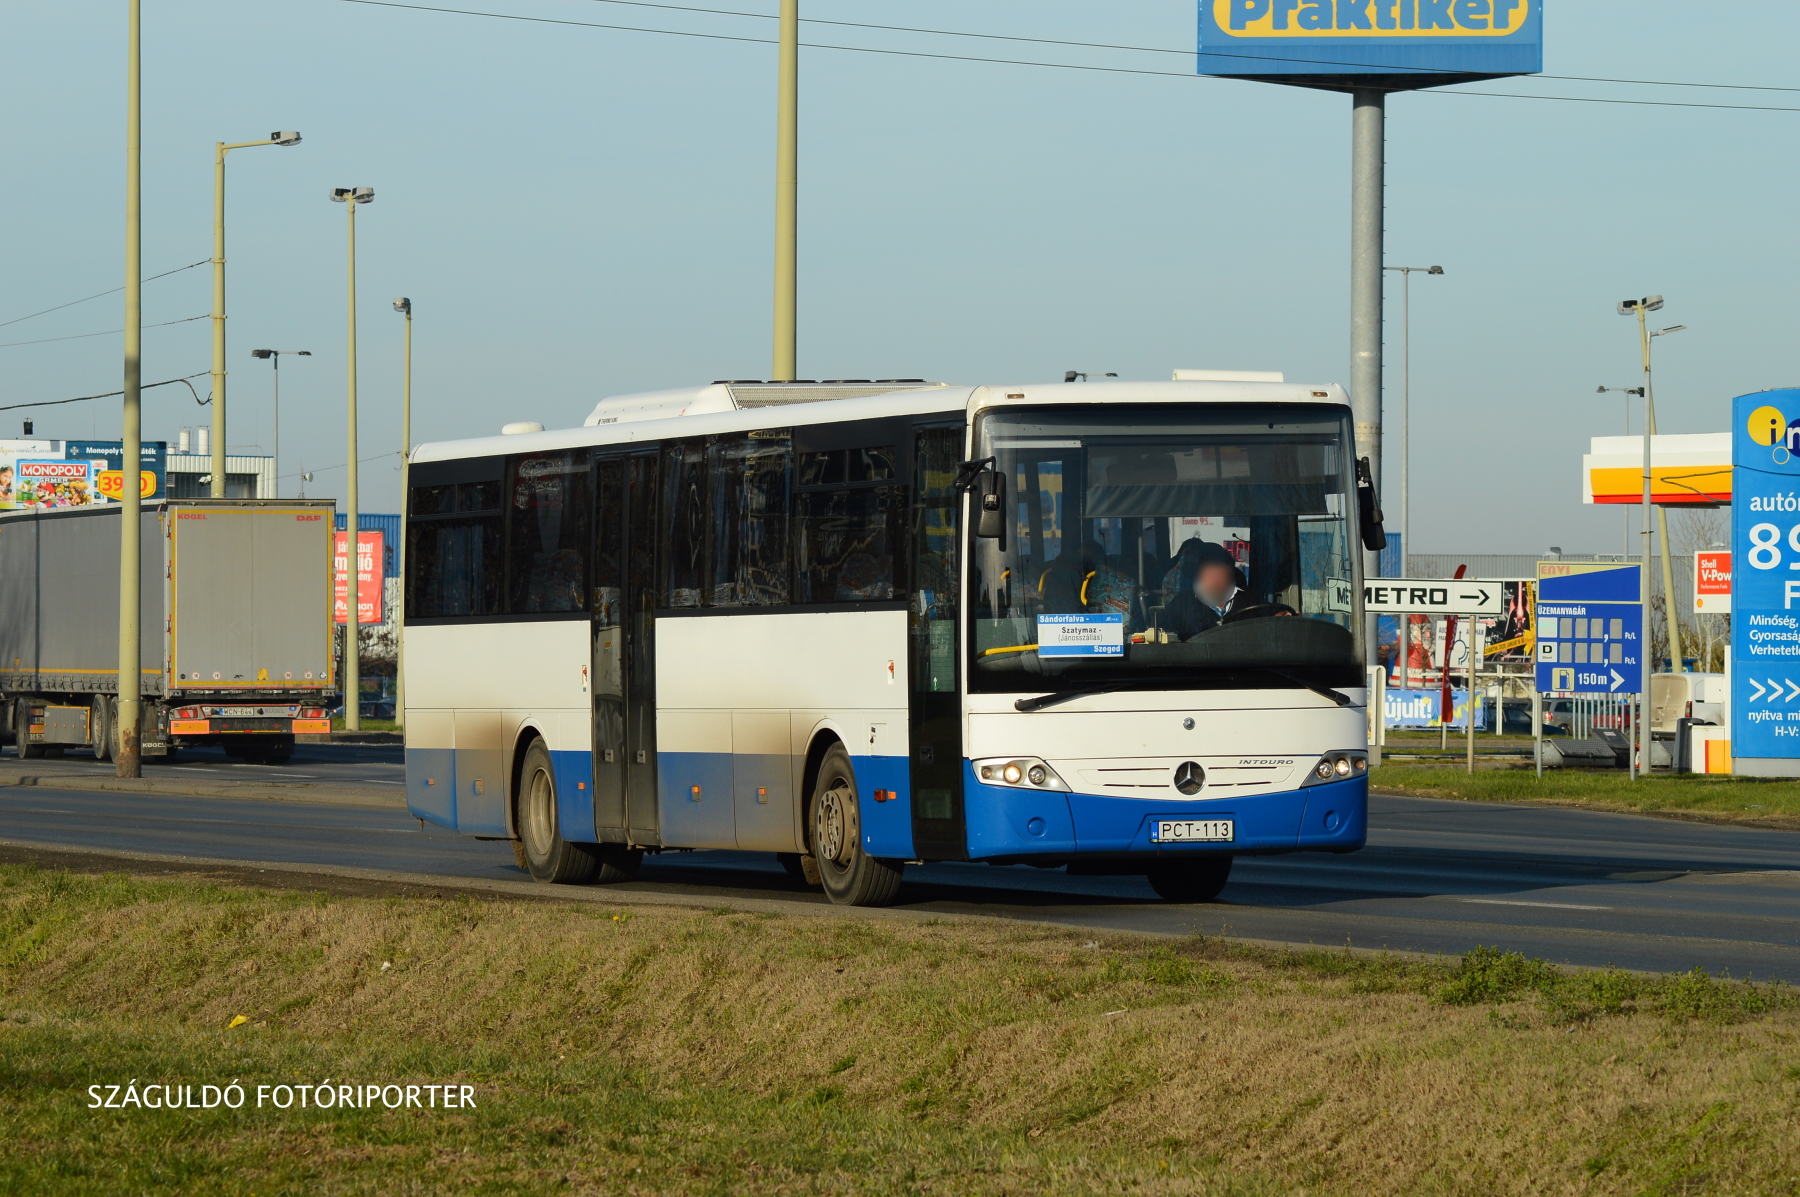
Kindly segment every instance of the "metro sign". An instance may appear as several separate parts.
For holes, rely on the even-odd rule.
[[[1405,579],[1369,579],[1364,584],[1364,609],[1371,613],[1406,614],[1412,613],[1499,616],[1503,614],[1503,589],[1501,583],[1481,580]]]

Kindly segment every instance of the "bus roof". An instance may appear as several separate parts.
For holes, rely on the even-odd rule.
[[[1348,397],[1340,385],[1234,381],[1105,381],[987,386],[914,386],[885,393],[765,406],[740,406],[728,383],[616,397],[604,401],[581,427],[427,443],[414,450],[414,463],[620,444],[653,443],[671,439],[807,425],[939,414],[969,416],[990,407],[1144,403],[1328,403],[1348,406]],[[612,413],[614,422],[598,423]]]

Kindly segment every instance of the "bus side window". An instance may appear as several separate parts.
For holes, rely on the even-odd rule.
[[[787,522],[789,507],[789,477],[792,467],[791,436],[785,429],[722,440],[711,447],[712,525],[712,605],[716,607],[754,607],[780,605],[789,602],[789,576]]]
[[[500,482],[457,483],[415,487],[409,499],[406,617],[420,619],[499,614],[503,565],[501,550]]]
[[[903,596],[907,488],[896,484],[896,450],[891,446],[800,453],[793,533],[799,603],[829,603],[892,600]]]
[[[667,571],[657,597],[657,607],[674,609],[700,608],[707,593],[708,540],[711,527],[707,448],[700,442],[677,443],[665,446],[663,465],[664,496],[662,557]]]
[[[591,497],[589,493],[588,455],[584,450],[522,456],[512,466],[511,502],[507,506],[510,586],[509,612],[514,614],[581,611],[586,609],[586,579]]]

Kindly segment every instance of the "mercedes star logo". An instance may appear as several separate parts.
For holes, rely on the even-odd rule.
[[[1178,766],[1174,773],[1174,786],[1181,794],[1192,796],[1201,790],[1204,779],[1204,771],[1196,762],[1188,761]]]

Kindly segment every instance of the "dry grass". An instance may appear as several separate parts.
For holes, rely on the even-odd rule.
[[[1244,950],[1213,941],[1168,943],[1008,925],[772,917],[732,911],[310,897],[206,884],[0,870],[0,1191],[806,1193],[1305,1193],[1312,1194],[1767,1193],[1800,1191],[1800,1012],[1786,989],[1607,973],[1572,976],[1489,951],[1443,965]],[[480,1093],[476,1112],[87,1111],[86,1085],[135,1079],[178,1082],[467,1081]]]

